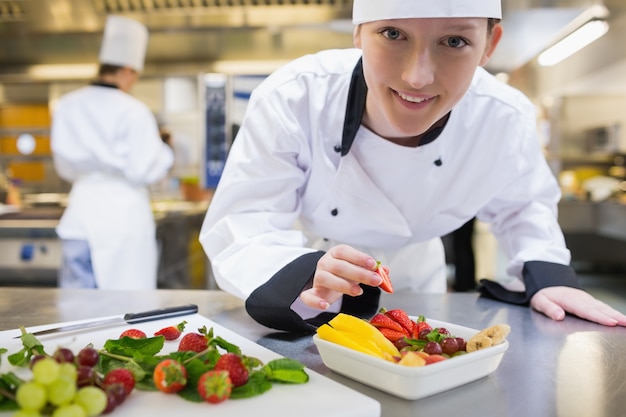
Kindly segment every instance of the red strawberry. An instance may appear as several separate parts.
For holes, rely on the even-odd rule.
[[[202,334],[198,333],[189,333],[184,335],[180,342],[178,347],[178,351],[189,351],[200,352],[208,348],[208,340],[206,336]]]
[[[411,337],[413,333],[414,328],[416,324],[408,315],[404,310],[400,309],[396,309],[392,310],[386,311],[383,313],[388,316],[401,325],[404,329],[406,336]]]
[[[197,389],[200,396],[207,402],[215,404],[219,403],[229,398],[232,391],[233,385],[231,380],[227,371],[222,371],[210,370],[201,375],[198,382]]]
[[[135,385],[135,379],[131,371],[125,368],[119,368],[108,371],[104,377],[103,381],[103,385],[106,387],[110,386],[114,384],[119,384],[123,385],[127,396],[129,395],[133,389]]]
[[[170,326],[163,328],[153,334],[156,336],[162,335],[166,340],[170,341],[178,339],[184,330],[187,322],[183,321],[175,326]]]
[[[412,338],[415,339],[419,339],[419,337],[420,333],[424,330],[426,330],[430,332],[432,330],[432,326],[426,322],[424,321],[417,321],[413,331]]]
[[[228,371],[229,375],[234,387],[237,387],[245,384],[248,380],[249,373],[240,356],[234,353],[226,353],[219,358],[213,370],[223,370]]]
[[[399,332],[404,332],[405,330],[401,325],[390,317],[382,313],[378,313],[370,320],[370,324],[378,328],[387,328]]]
[[[381,284],[379,286],[382,290],[392,294],[394,292],[389,275],[389,269],[386,265],[381,265],[380,261],[377,261],[376,272],[381,276],[382,280]]]
[[[138,329],[134,329],[130,329],[123,331],[119,337],[119,338],[126,337],[130,337],[136,339],[142,339],[147,337],[146,333]]]
[[[161,391],[167,393],[174,393],[179,391],[184,388],[187,383],[187,371],[183,364],[173,359],[164,359],[155,368],[153,374],[153,379],[156,387]]]
[[[387,328],[379,328],[378,330],[390,341],[394,343],[403,338],[408,336],[403,332],[401,332]]]

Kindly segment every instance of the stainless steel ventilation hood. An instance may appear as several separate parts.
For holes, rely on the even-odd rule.
[[[150,28],[151,36],[146,61],[146,76],[167,74],[194,73],[211,69],[215,62],[227,60],[288,60],[303,54],[327,48],[352,46],[352,40],[349,28],[352,0],[0,0],[0,83],[36,81],[31,68],[38,65],[92,64],[96,62],[103,25],[107,14],[121,14],[141,20]],[[510,72],[521,66],[552,41],[576,14],[599,1],[593,0],[503,0],[505,37],[487,68],[494,72]],[[626,5],[625,0],[607,0],[603,2],[611,12],[622,12]],[[337,22],[348,22],[347,30],[335,30]]]

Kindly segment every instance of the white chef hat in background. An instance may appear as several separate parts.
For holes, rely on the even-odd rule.
[[[147,48],[149,34],[147,28],[141,23],[132,19],[120,16],[111,15],[107,17],[99,57],[99,62],[103,64],[115,65],[125,67],[130,67],[138,71],[143,70],[145,56]]]
[[[353,24],[359,24],[379,20],[409,18],[430,18],[453,17],[468,17],[501,18],[501,0],[353,0]]]

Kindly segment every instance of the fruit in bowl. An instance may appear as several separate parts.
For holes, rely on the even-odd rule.
[[[447,328],[440,326],[434,327],[421,315],[415,321],[404,311],[400,309],[390,310],[382,309],[368,321],[345,313],[340,313],[327,323],[318,328],[316,335],[320,338],[366,354],[405,366],[423,366],[503,343],[510,331],[510,326],[506,324],[498,324],[482,330],[468,339],[451,334]]]
[[[319,328],[313,339],[323,362],[329,369],[360,382],[404,399],[413,400],[436,394],[485,377],[497,369],[509,345],[506,336],[511,329],[505,324],[492,326],[486,329],[478,330],[432,319],[410,317],[414,331],[397,338],[382,340],[380,328],[374,325],[388,320],[378,317],[374,322],[341,313]],[[448,339],[455,339],[456,345],[452,342],[443,342]],[[457,352],[449,354],[455,347]],[[483,337],[492,339],[487,342]]]

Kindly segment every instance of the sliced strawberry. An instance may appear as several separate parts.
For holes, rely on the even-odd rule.
[[[381,276],[382,280],[381,284],[379,286],[382,290],[389,293],[393,293],[393,289],[389,275],[389,269],[387,266],[381,265],[380,261],[377,261],[376,272]]]
[[[248,381],[249,373],[240,356],[234,353],[224,353],[218,360],[213,370],[223,370],[228,371],[229,375],[234,387],[237,387],[243,385]]]
[[[389,310],[384,312],[384,314],[391,318],[402,326],[404,330],[406,335],[410,337],[413,335],[413,331],[416,324],[408,315],[404,310],[400,309],[395,309],[393,310]]]
[[[387,328],[379,328],[378,330],[390,341],[394,343],[403,338],[407,336],[404,332],[394,330]]]
[[[381,313],[377,313],[371,320],[370,318],[370,324],[378,328],[386,328],[400,332],[405,332],[405,329],[397,322],[390,317],[385,314]]]
[[[416,321],[412,335],[413,340],[414,339],[419,339],[419,337],[420,333],[424,330],[426,330],[430,332],[432,330],[432,326],[426,322],[424,321]]]
[[[231,380],[227,371],[223,371],[210,370],[201,375],[198,382],[197,389],[200,396],[207,402],[215,404],[222,402],[229,398],[232,391],[233,385]]]
[[[154,333],[155,337],[160,335],[164,336],[165,340],[172,341],[178,339],[184,330],[187,322],[183,321],[175,326],[171,326],[165,327]]]
[[[126,337],[130,337],[136,339],[142,339],[147,337],[146,333],[141,330],[133,328],[124,331],[120,334],[119,338]]]

